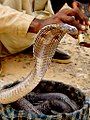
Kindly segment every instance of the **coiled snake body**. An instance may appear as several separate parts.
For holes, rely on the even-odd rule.
[[[52,25],[48,25],[41,29],[38,33],[35,39],[34,50],[35,66],[32,72],[21,82],[19,84],[7,89],[2,89],[0,92],[0,103],[5,104],[6,104],[16,101],[24,96],[34,89],[41,80],[45,73],[51,61],[51,57],[52,58],[59,43],[62,38],[65,34],[66,33],[68,33],[72,35],[77,35],[78,32],[76,28],[67,24],[50,24]]]

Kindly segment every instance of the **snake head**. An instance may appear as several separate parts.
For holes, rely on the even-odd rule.
[[[61,24],[61,26],[64,32],[65,29],[66,33],[67,33],[71,35],[72,37],[77,38],[78,36],[78,31],[76,27],[66,24]]]

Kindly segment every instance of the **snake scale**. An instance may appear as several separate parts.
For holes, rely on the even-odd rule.
[[[11,104],[14,109],[19,110],[21,109],[27,111],[25,112],[36,114],[34,115],[47,114],[45,115],[50,114],[65,113],[65,112],[67,113],[72,112],[78,110],[78,106],[75,102],[65,95],[61,93],[37,93],[31,92],[26,96],[26,100],[25,98],[23,98]]]
[[[67,103],[74,111],[78,109],[76,104],[74,103],[72,102],[74,101],[72,101],[65,95],[61,93],[43,93],[39,94],[41,93],[37,94],[30,92],[31,93],[27,95],[26,98],[29,99],[30,102],[32,103],[36,103],[38,101],[49,101],[49,100],[54,102],[54,99],[55,100],[59,101],[60,100]],[[51,101],[50,103],[52,103]],[[55,104],[56,103],[54,103],[54,104]]]
[[[14,86],[10,88],[4,89],[3,87],[0,91],[0,103],[5,104],[11,103],[14,102],[23,97],[34,89],[41,80],[43,77],[51,61],[51,57],[52,58],[59,43],[63,36],[67,33],[68,33],[73,36],[77,35],[78,34],[78,30],[74,27],[67,24],[63,24],[64,23],[60,24],[54,24],[48,25],[44,27],[38,32],[36,37],[35,38],[34,51],[35,65],[31,73],[21,82]]]

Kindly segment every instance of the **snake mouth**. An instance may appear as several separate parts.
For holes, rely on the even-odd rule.
[[[16,82],[3,86],[2,90],[11,88],[19,84],[20,83],[22,83],[20,81],[16,81]]]

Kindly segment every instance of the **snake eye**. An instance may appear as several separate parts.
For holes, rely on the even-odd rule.
[[[19,81],[17,81],[11,84],[6,85],[2,88],[4,89],[7,89],[13,87],[21,82]]]

